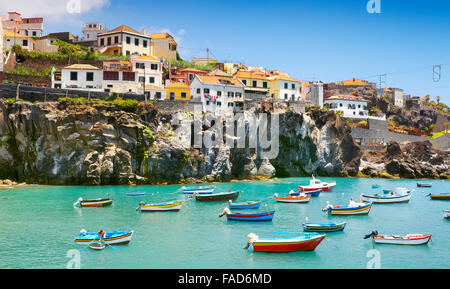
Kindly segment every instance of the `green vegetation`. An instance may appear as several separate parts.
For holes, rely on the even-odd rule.
[[[120,98],[120,97],[113,100],[87,100],[87,99],[83,97],[73,98],[68,97],[64,97],[62,98],[58,98],[58,102],[62,103],[66,102],[74,104],[112,104],[114,105],[121,110],[128,112],[134,112],[136,109],[139,103],[139,101],[132,99],[124,99]]]
[[[40,71],[36,71],[31,69],[27,69],[23,66],[18,66],[20,65],[16,66],[15,70],[11,71],[5,71],[5,74],[18,75],[25,75],[34,76],[47,77],[51,76],[52,67],[49,67],[44,70]],[[59,69],[54,68],[58,71]]]
[[[144,133],[147,138],[147,139],[149,142],[149,146],[152,147],[155,140],[155,138],[152,133],[150,129],[149,128],[145,128],[147,129],[144,129]]]
[[[182,60],[177,60],[173,61],[169,61],[169,64],[174,67],[174,66],[184,68],[192,68],[204,70],[212,70],[216,68],[217,63],[210,63],[209,65],[205,65],[197,64]]]

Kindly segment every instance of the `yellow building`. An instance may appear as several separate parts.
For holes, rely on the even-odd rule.
[[[256,72],[248,71],[237,71],[234,77],[240,80],[245,86],[245,90],[246,96],[250,96],[251,93],[255,96],[267,97],[269,96],[271,79],[267,78],[267,76],[264,72],[254,71]]]
[[[280,74],[275,76],[268,78],[272,80],[269,82],[270,86],[270,97],[276,99],[282,99],[286,101],[297,101],[301,99],[301,95],[300,91],[301,85],[298,80],[292,78],[284,74]]]
[[[365,80],[362,80],[354,78],[351,80],[347,80],[337,83],[338,85],[355,86],[369,86],[372,84]]]
[[[175,100],[180,101],[190,101],[191,97],[191,91],[190,86],[182,82],[175,82],[170,85],[166,87],[167,99],[173,101]]]
[[[174,39],[170,34],[166,33],[154,33],[149,36],[152,38],[152,56],[169,60],[177,60],[177,44]]]
[[[134,54],[139,55],[151,55],[151,37],[145,34],[145,30],[140,33],[125,25],[123,25],[104,33],[99,33],[97,36],[98,46],[97,51],[105,55],[119,55],[126,56]]]

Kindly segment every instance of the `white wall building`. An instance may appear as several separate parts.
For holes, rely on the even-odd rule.
[[[403,106],[404,108],[404,97],[405,93],[404,93],[403,89],[395,88],[391,88],[392,94],[392,100],[395,105],[402,108]]]
[[[323,90],[323,83],[319,82],[315,82],[313,83],[309,83],[309,85],[305,87],[306,92],[305,95],[305,102],[311,103],[313,105],[317,105],[321,107],[324,105]]]
[[[102,23],[98,22],[89,22],[85,23],[85,26],[82,32],[83,32],[83,36],[82,41],[95,41],[97,40],[97,36],[99,33],[103,33],[107,32]]]
[[[324,100],[324,106],[330,110],[339,111],[343,111],[343,117],[348,118],[368,118],[369,112],[367,106],[367,101],[363,100],[362,98],[349,95],[336,95],[328,98]]]
[[[52,73],[52,88],[72,89],[81,90],[102,91],[102,83],[103,79],[102,70],[98,68],[91,65],[83,64],[73,64],[75,65],[68,66],[61,69],[61,75],[60,80]]]
[[[202,101],[203,111],[222,112],[231,112],[236,109],[240,110],[243,108],[244,98],[244,91],[245,85],[238,79],[213,76],[207,76],[195,75],[195,77],[191,83],[191,97],[193,100]]]
[[[143,93],[144,85],[151,85],[156,87],[163,88],[162,71],[162,63],[160,59],[156,57],[150,56],[143,56],[131,55],[130,60],[133,70],[137,72],[138,81],[140,85],[140,93]]]

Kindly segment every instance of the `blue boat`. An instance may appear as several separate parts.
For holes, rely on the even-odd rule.
[[[219,217],[226,215],[226,216],[228,220],[247,221],[270,221],[273,219],[275,211],[259,212],[251,213],[243,212],[239,212],[231,213],[231,211],[227,208],[225,208],[223,212]]]
[[[133,235],[134,231],[114,231],[110,232],[106,232],[102,239],[102,241],[106,242],[108,244],[120,245],[121,244],[127,244],[130,242]],[[81,244],[85,244],[89,243],[93,241],[100,241],[100,237],[98,232],[88,232],[84,230],[81,230],[80,234],[75,240],[76,243]]]
[[[230,209],[256,209],[260,207],[261,203],[261,201],[253,201],[239,202],[235,202],[229,201],[229,205]]]
[[[381,188],[381,185],[372,185],[373,190],[374,189],[379,188]]]
[[[126,195],[131,196],[141,196],[146,194],[146,192],[126,192]]]
[[[330,232],[343,231],[345,227],[346,223],[347,222],[328,222],[326,223],[304,223],[302,224],[304,232]]]
[[[301,194],[311,195],[309,196],[314,197],[318,197],[322,191],[322,189],[318,189],[318,190],[311,191],[307,191],[299,192],[300,191],[295,192],[291,192],[290,195],[293,196],[297,196]]]

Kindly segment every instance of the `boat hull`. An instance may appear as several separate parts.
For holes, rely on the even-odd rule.
[[[377,196],[373,195],[361,195],[361,201],[366,202],[370,202],[378,204],[395,203],[406,203],[410,201],[412,194],[410,193],[406,195],[395,196],[397,195],[389,196],[385,196],[381,195]]]
[[[234,213],[226,215],[226,216],[228,220],[245,221],[270,221],[273,219],[275,211],[271,211],[271,212],[248,213]]]
[[[229,205],[230,209],[257,209],[260,207],[261,203],[261,201],[257,202],[245,203],[231,203],[230,201]]]
[[[430,195],[431,199],[442,200],[450,200],[450,194],[440,194],[434,195],[432,194]]]
[[[181,190],[183,191],[183,194],[212,194],[214,192],[215,188],[216,187],[207,187],[203,188],[199,188],[185,189]]]
[[[157,204],[150,204],[141,206],[140,209],[141,212],[152,212],[171,211],[179,211],[181,208],[184,202],[182,201],[180,202],[163,203]]]
[[[313,251],[322,241],[325,237],[325,235],[319,235],[308,239],[299,239],[295,238],[287,239],[261,239],[253,242],[253,250],[256,252],[283,253],[287,252],[302,251]]]
[[[81,207],[104,207],[111,206],[112,202],[112,199],[96,199],[94,200],[89,200],[81,201],[80,204]]]
[[[417,183],[417,187],[429,188],[433,186],[430,184],[423,184]]]
[[[91,249],[98,250],[102,250],[106,247],[106,243],[104,242],[93,242],[88,245]]]
[[[202,202],[214,202],[233,201],[237,199],[239,194],[239,191],[234,191],[236,192],[224,193],[215,194],[205,195],[196,195],[196,200]]]
[[[281,197],[277,197],[275,198],[277,202],[288,203],[306,203],[310,201],[311,197],[312,196],[308,195],[306,196],[293,196]]]
[[[108,232],[106,233],[104,238],[103,239],[104,242],[111,245],[123,245],[127,244],[131,241],[134,231],[126,232],[120,232],[114,231],[116,232]],[[83,235],[81,235],[74,241],[78,244],[86,244],[96,240],[100,240],[98,236],[98,233],[96,233],[90,232],[92,233],[87,233]]]
[[[305,232],[330,232],[343,231],[345,227],[346,223],[347,222],[342,222],[340,223],[305,223],[302,225]]]
[[[316,191],[320,189],[320,190],[324,192],[327,191],[332,191],[335,185],[335,184],[331,185],[327,185],[314,187],[306,186],[298,186],[298,190],[301,192],[305,192]]]
[[[341,206],[337,206],[331,209],[330,212],[331,215],[364,215],[369,214],[373,204],[372,203],[368,203],[368,204],[361,206],[357,207]]]
[[[422,235],[415,237],[406,238],[403,236],[397,236],[399,237],[391,236],[387,236],[379,235],[374,237],[373,239],[375,243],[380,244],[404,245],[421,245],[426,244],[430,241],[431,237],[431,233],[427,235]]]
[[[307,195],[310,195],[312,197],[318,197],[322,191],[322,189],[317,189],[319,190],[312,191],[296,192],[290,195],[294,196],[301,195],[299,194],[303,193]]]

